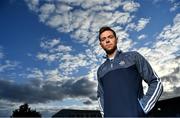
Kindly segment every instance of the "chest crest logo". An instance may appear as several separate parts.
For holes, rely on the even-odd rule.
[[[119,62],[119,65],[125,65],[125,60],[124,62],[123,60]]]

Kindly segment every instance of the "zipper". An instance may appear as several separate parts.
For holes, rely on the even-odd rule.
[[[114,59],[110,60],[110,65],[112,69],[113,67],[113,60]]]

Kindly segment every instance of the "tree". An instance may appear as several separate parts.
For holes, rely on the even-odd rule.
[[[20,109],[16,109],[13,111],[12,118],[15,117],[41,117],[41,114],[35,110],[31,110],[31,109],[27,103],[25,103],[18,108]]]

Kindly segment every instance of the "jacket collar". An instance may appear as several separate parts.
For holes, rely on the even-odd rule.
[[[116,53],[114,57],[114,59],[118,57],[122,52],[122,51],[117,49]],[[105,55],[102,57],[108,60],[110,60],[107,55]]]

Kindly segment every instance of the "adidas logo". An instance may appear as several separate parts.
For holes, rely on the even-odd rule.
[[[119,62],[120,65],[124,65],[125,64],[125,60],[124,62],[123,60]]]

